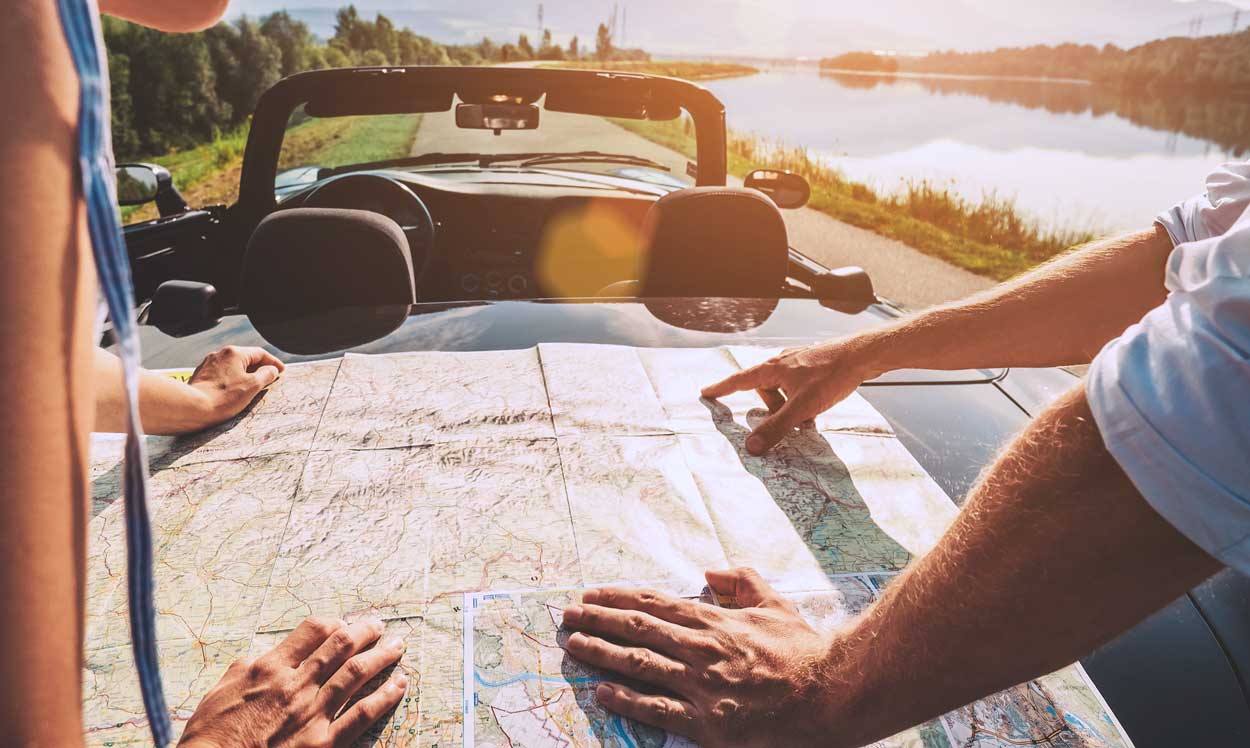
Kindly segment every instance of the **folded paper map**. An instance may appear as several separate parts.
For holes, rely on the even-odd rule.
[[[603,583],[640,582],[678,592],[701,589],[704,569],[752,565],[828,629],[868,606],[893,574],[934,544],[957,508],[903,447],[884,418],[855,394],[762,459],[745,452],[745,437],[765,412],[753,392],[712,402],[699,399],[700,387],[776,353],[758,348],[656,349],[559,344],[518,351],[355,356],[293,367],[240,418],[193,438],[149,438],[160,648],[167,698],[177,730],[234,658],[264,653],[305,617],[378,615],[410,644],[402,664],[412,684],[402,706],[373,732],[369,742],[384,746],[630,748],[671,744],[669,737],[601,712],[589,695],[602,675],[572,663],[560,648],[558,610],[574,590]],[[143,744],[149,738],[128,643],[120,440],[94,438],[84,710],[88,745]],[[1070,669],[979,703],[884,743],[891,746],[1126,746],[1128,742],[1079,667]]]

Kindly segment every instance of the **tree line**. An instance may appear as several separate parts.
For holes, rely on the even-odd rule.
[[[497,43],[486,37],[478,44],[459,45],[443,44],[396,25],[380,12],[372,21],[361,16],[353,5],[338,10],[334,36],[324,42],[315,37],[306,25],[282,11],[255,19],[245,17],[193,34],[171,35],[105,16],[103,30],[110,65],[114,149],[119,159],[126,160],[192,147],[244,126],[262,93],[283,77],[307,70],[356,66],[413,65],[474,65],[527,60],[649,60],[642,50],[617,48],[607,24],[600,24],[592,48],[585,47],[575,35],[567,46],[554,44],[548,28],[535,44],[523,33],[515,42]]]
[[[1024,48],[1003,48],[992,51],[968,53],[947,51],[914,58],[858,53],[821,60],[821,68],[892,72],[932,73],[1081,79],[1101,84],[1128,88],[1217,93],[1250,92],[1250,28],[1239,33],[1195,38],[1179,37],[1157,40],[1125,50],[1114,45],[1102,46],[1067,44],[1054,46],[1040,45]]]

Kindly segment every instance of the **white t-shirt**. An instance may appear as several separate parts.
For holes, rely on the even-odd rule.
[[[1149,504],[1189,539],[1227,565],[1250,575],[1250,164],[1227,164],[1208,177],[1206,194],[1187,200],[1157,217],[1177,245],[1167,263],[1165,282],[1168,299],[1105,348],[1092,364],[1086,386],[1089,403],[1107,448]]]

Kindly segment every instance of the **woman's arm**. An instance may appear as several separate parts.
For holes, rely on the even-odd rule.
[[[0,618],[0,718],[7,746],[81,745],[82,735],[80,708],[87,486],[86,453],[93,406],[91,336],[96,296],[83,207],[73,177],[78,88],[55,4],[44,0],[12,0],[0,15],[0,97],[9,111],[22,113],[0,120],[0,234],[0,391],[6,395],[0,418],[0,590],[7,614]]]
[[[277,358],[260,348],[238,348],[231,346],[206,356],[187,384],[157,373],[142,371],[140,382],[140,416],[145,434],[172,435],[193,433],[227,421],[242,412],[262,391],[276,380],[285,367]],[[125,432],[127,415],[120,360],[104,349],[95,349],[95,420],[93,430],[103,432]]]
[[[864,382],[900,368],[947,370],[968,368],[1037,367],[1089,363],[1102,347],[1167,298],[1164,281],[1167,258],[1174,247],[1166,231],[1157,225],[1150,230],[1078,249],[1026,274],[969,299],[911,315],[891,325],[854,336],[790,352],[704,389],[704,396],[712,398],[756,388],[774,415],[758,426],[747,446],[756,455],[772,447],[792,428],[836,404]]]
[[[186,32],[199,31],[210,27],[219,21],[227,8],[229,0],[100,0],[100,8],[102,12],[165,31],[174,32]]]

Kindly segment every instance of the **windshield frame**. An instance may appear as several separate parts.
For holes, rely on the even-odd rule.
[[[243,163],[238,206],[245,215],[261,216],[275,208],[274,183],[282,144],[290,116],[299,107],[314,101],[345,105],[361,100],[361,90],[367,90],[376,101],[415,101],[414,110],[444,111],[461,91],[525,91],[535,99],[553,91],[569,93],[615,89],[612,95],[663,111],[674,107],[687,112],[693,121],[697,145],[697,186],[725,186],[727,177],[725,112],[723,104],[707,89],[688,81],[641,74],[542,68],[454,67],[345,68],[301,73],[278,82],[262,95],[252,122]],[[384,112],[361,110],[359,114],[379,114]]]

